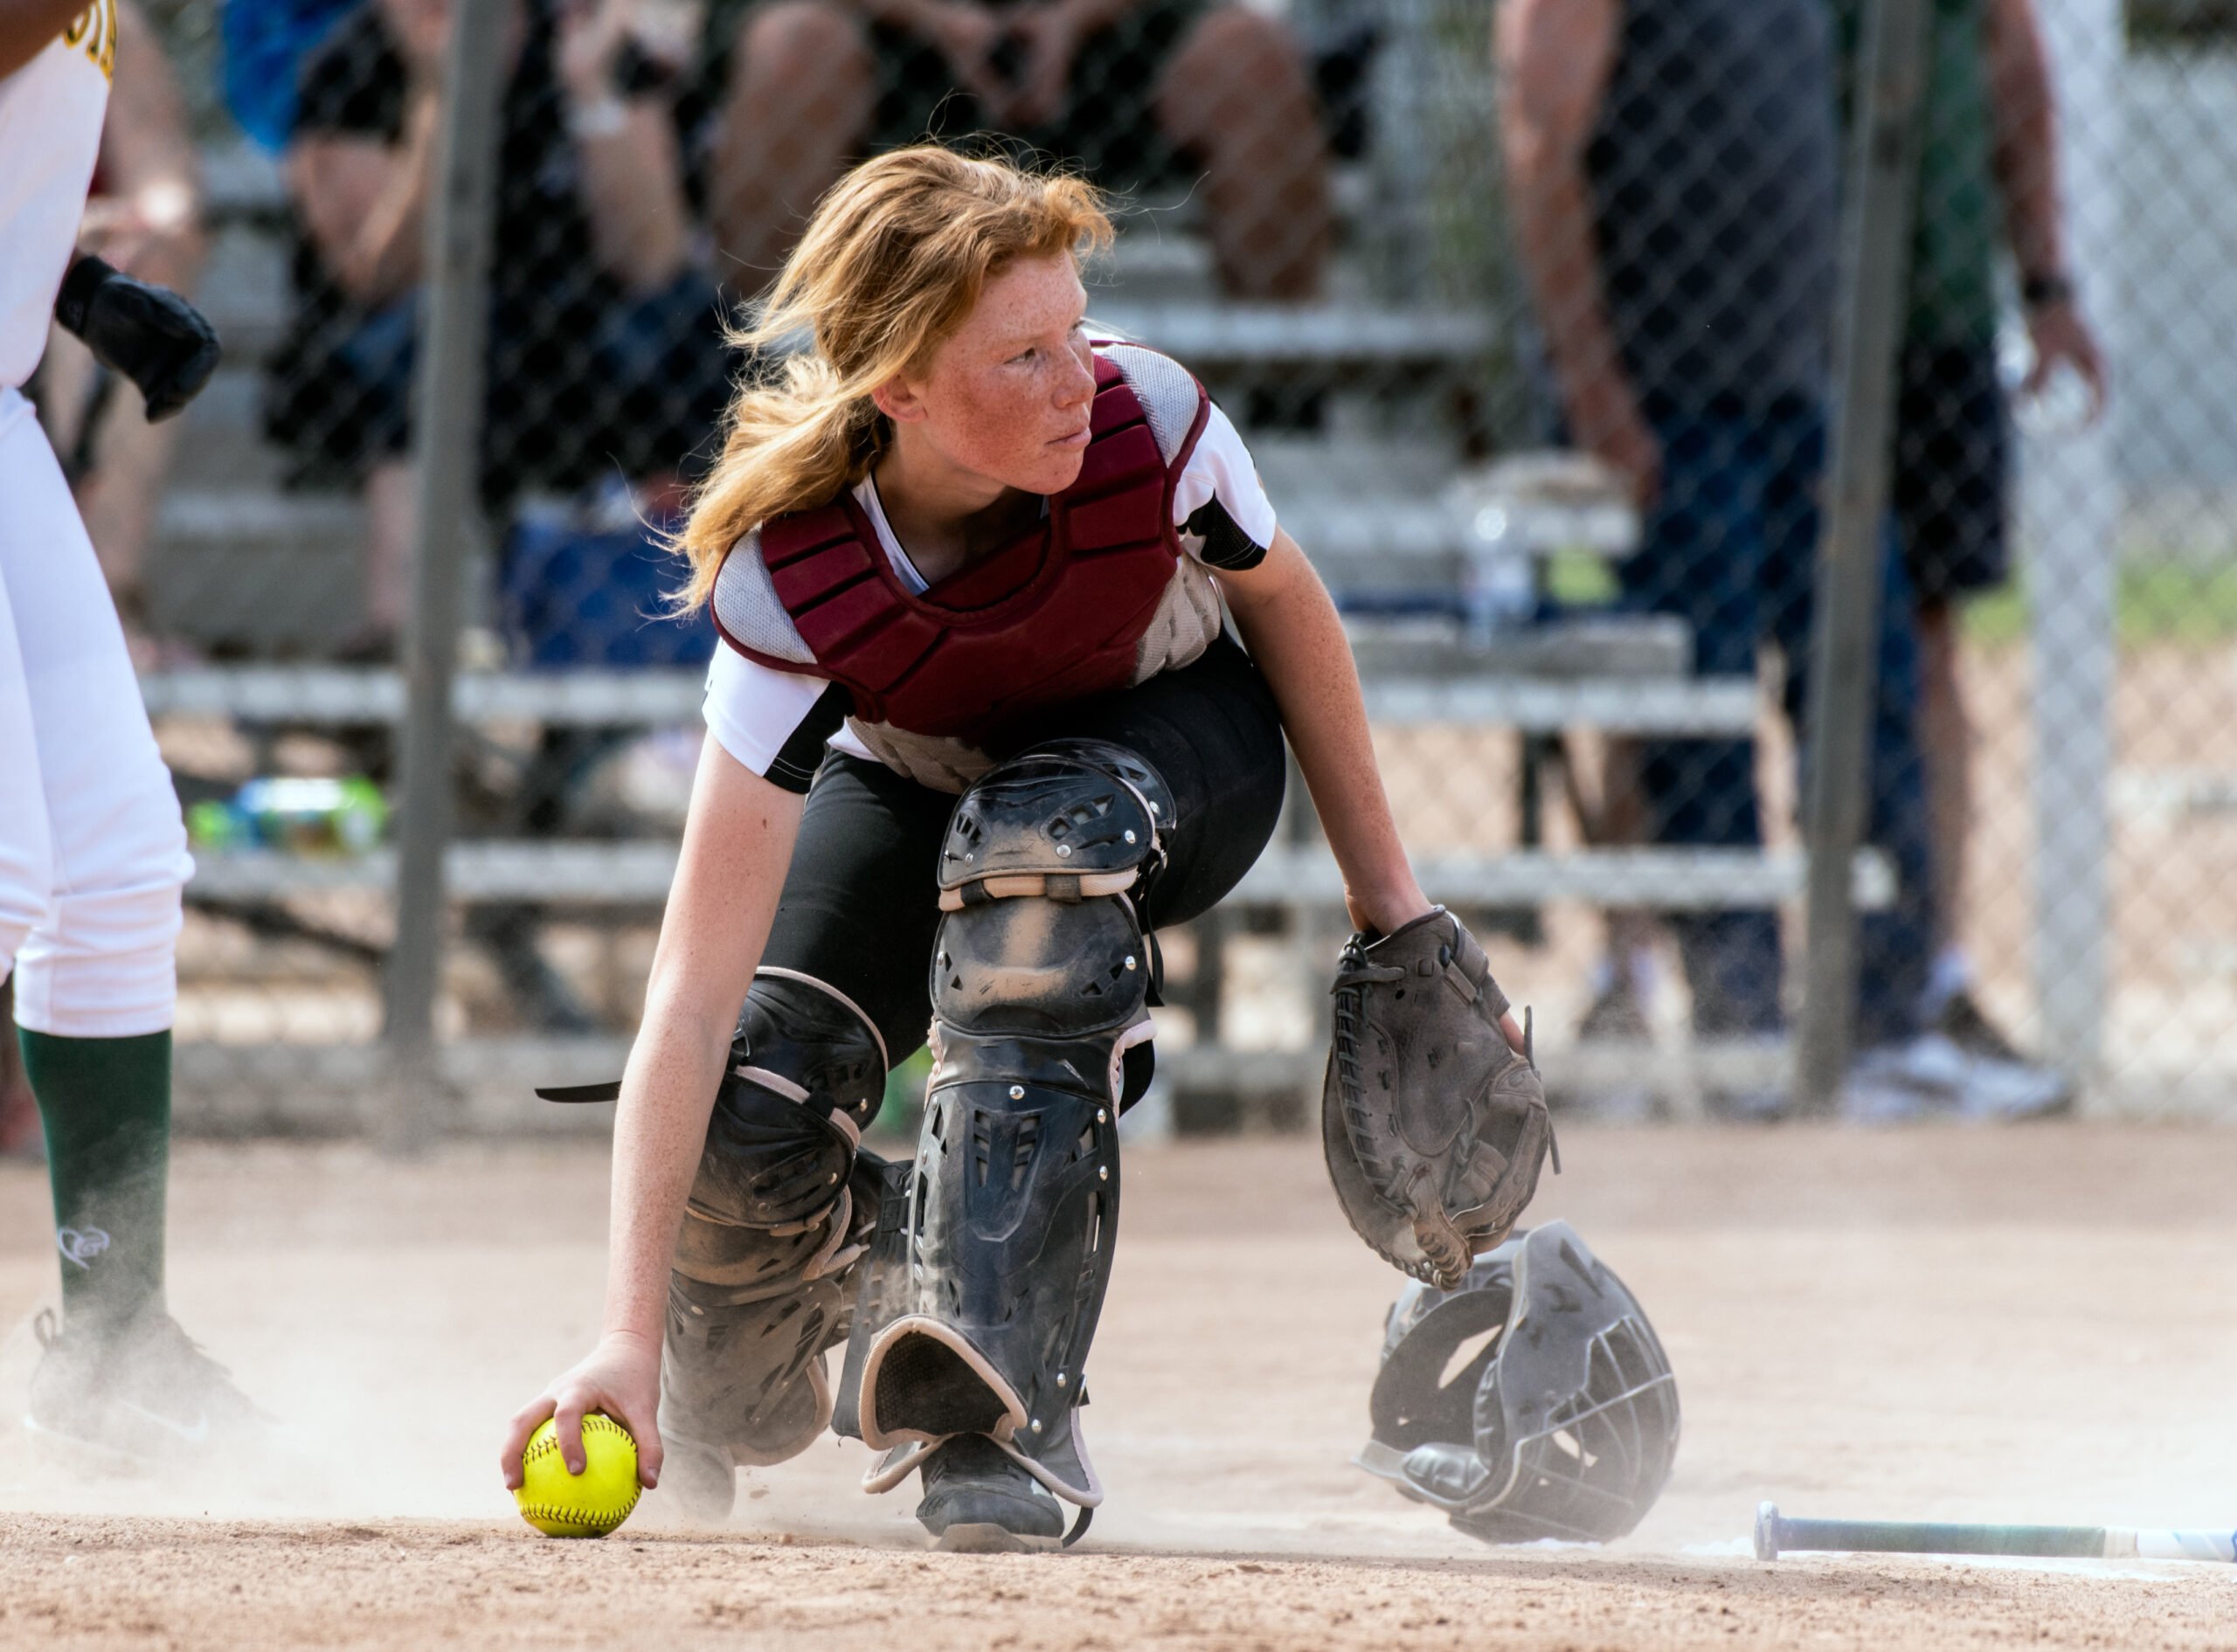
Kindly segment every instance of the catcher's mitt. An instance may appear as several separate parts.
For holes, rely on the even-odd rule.
[[[1513,1051],[1499,1023],[1507,1006],[1480,948],[1459,920],[1440,907],[1384,937],[1355,933],[1343,950],[1334,985],[1334,1035],[1324,1085],[1324,1144],[1332,1180],[1350,1223],[1373,1249],[1413,1277],[1448,1289],[1459,1286],[1474,1256],[1503,1241],[1531,1199],[1553,1138],[1542,1084],[1530,1056]]]

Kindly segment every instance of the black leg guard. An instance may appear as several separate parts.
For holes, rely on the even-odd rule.
[[[661,1431],[683,1470],[675,1482],[692,1513],[717,1517],[728,1510],[735,1466],[779,1462],[805,1448],[830,1420],[832,1404],[823,1355],[846,1337],[852,1274],[874,1231],[880,1202],[879,1161],[858,1158],[856,1142],[883,1096],[886,1056],[877,1032],[851,1003],[824,985],[772,970],[758,976],[745,1005],[677,1245],[669,1292]]]
[[[1089,1509],[1102,1496],[1077,1425],[1084,1365],[1108,1280],[1118,1197],[1118,1115],[1124,1053],[1147,1041],[1150,954],[1132,898],[1142,878],[1160,866],[1159,837],[1172,819],[1171,795],[1137,756],[1102,743],[1069,741],[1035,749],[993,770],[959,801],[942,859],[942,923],[932,970],[935,1068],[907,1206],[904,1267],[877,1285],[878,1309],[861,1314],[848,1366],[862,1439],[889,1454],[865,1483],[874,1491],[896,1484],[954,1435],[983,1435],[1049,1491]]]

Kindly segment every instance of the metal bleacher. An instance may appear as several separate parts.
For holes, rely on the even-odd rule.
[[[1354,642],[1372,719],[1382,727],[1493,725],[1534,736],[1586,727],[1636,735],[1742,735],[1756,728],[1759,699],[1752,681],[1694,680],[1683,629],[1649,620],[1597,619],[1531,628],[1472,619],[1471,593],[1487,574],[1562,550],[1614,555],[1627,543],[1623,512],[1556,500],[1527,520],[1486,501],[1449,443],[1405,432],[1402,418],[1354,417],[1354,403],[1430,370],[1449,378],[1497,347],[1490,315],[1376,300],[1340,267],[1330,302],[1292,308],[1233,304],[1215,297],[1197,243],[1163,222],[1123,237],[1096,319],[1184,359],[1215,388],[1266,370],[1326,390],[1328,412],[1318,433],[1245,433],[1286,525],[1337,590],[1416,592],[1430,619],[1357,617]],[[286,315],[285,197],[274,165],[244,148],[216,150],[205,162],[215,240],[202,298],[228,342],[227,365],[186,417],[175,485],[160,515],[149,598],[177,633],[239,660],[143,677],[151,714],[274,727],[394,723],[405,691],[396,670],[307,664],[355,623],[360,511],[350,498],[282,491],[280,464],[258,432],[259,367]],[[1532,848],[1426,857],[1423,884],[1462,908],[1520,908],[1553,900],[1673,908],[1779,904],[1802,890],[1798,857],[1736,851]],[[675,861],[672,840],[463,840],[448,851],[449,894],[459,902],[542,902],[648,916],[665,898]],[[455,688],[461,722],[648,729],[695,722],[703,684],[696,672],[467,670]],[[1342,923],[1341,881],[1308,818],[1291,824],[1230,902],[1238,921],[1282,928],[1297,940],[1300,967],[1318,976]],[[188,898],[233,909],[336,889],[383,890],[393,882],[392,854],[322,861],[252,852],[204,855]],[[1164,1058],[1181,1086],[1294,1096],[1318,1071],[1312,1051],[1235,1054],[1208,1040]],[[182,1050],[182,1075],[280,1071],[287,1052]],[[1684,1086],[1769,1072],[1763,1052],[1708,1053],[1671,1082]],[[585,1041],[571,1058],[539,1041],[540,1075],[604,1068],[619,1047],[613,1039]],[[345,1087],[357,1084],[374,1057],[362,1047],[295,1058]],[[458,1047],[448,1059],[459,1083],[520,1070],[501,1051]],[[1217,991],[1220,926],[1199,935],[1198,982]],[[1882,893],[1870,861],[1859,865],[1866,898]]]

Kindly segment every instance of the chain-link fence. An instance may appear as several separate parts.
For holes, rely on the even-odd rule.
[[[997,134],[1121,192],[1120,240],[1090,275],[1093,318],[1187,363],[1237,424],[1275,507],[1347,614],[1389,785],[1425,886],[1492,940],[1500,978],[1536,1007],[1542,1067],[1565,1103],[1607,1113],[1787,1111],[1804,986],[1803,832],[1852,811],[1864,853],[1831,884],[1858,902],[1832,1102],[1853,1114],[2020,1116],[2064,1106],[2222,1107],[2237,917],[2214,873],[2237,782],[2232,480],[2237,373],[2223,368],[2237,11],[2204,0],[1304,0],[1283,10],[1215,1],[522,0],[501,9],[486,61],[461,65],[442,0],[234,0],[130,12],[89,231],[126,265],[196,292],[229,342],[221,376],[168,438],[59,342],[37,389],[110,570],[197,839],[178,1014],[184,1107],[207,1125],[360,1128],[383,1115],[399,1024],[429,1026],[461,1119],[524,1128],[528,1084],[613,1072],[635,1024],[696,752],[710,628],[660,617],[678,571],[658,546],[711,449],[735,359],[720,329],[776,268],[807,205],[848,158],[919,137]],[[1346,922],[1334,866],[1301,804],[1227,906],[1168,941],[1162,1090],[1183,1125],[1296,1119],[1319,1075],[1324,970]],[[429,227],[461,207],[487,214],[471,442],[438,453],[458,479],[454,515],[423,461],[430,314],[467,288]],[[432,544],[463,591],[445,822],[401,785],[400,737],[440,653],[412,623]],[[442,940],[438,973],[396,968],[398,847],[417,820],[442,853],[440,910],[406,865],[402,907]],[[492,180],[479,204],[443,188],[463,70],[488,105]],[[1886,497],[1829,588],[1820,550],[1876,469]],[[1804,762],[1816,676],[1853,733],[1823,772]],[[1842,625],[1866,669],[1810,670]]]

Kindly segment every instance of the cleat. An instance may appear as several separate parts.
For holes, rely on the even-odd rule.
[[[1606,978],[1577,1025],[1576,1037],[1578,1045],[1628,1052],[1644,1064],[1653,1061],[1654,1032],[1648,1017],[1641,971],[1603,964]],[[1660,1099],[1651,1087],[1633,1082],[1592,1089],[1567,1088],[1548,1080],[1548,1103],[1597,1122],[1638,1121],[1653,1118],[1661,1109]]]
[[[61,1330],[52,1310],[42,1310],[33,1324],[43,1352],[31,1379],[24,1426],[42,1449],[91,1466],[133,1473],[220,1459],[242,1449],[269,1445],[276,1431],[271,1419],[242,1393],[228,1374],[163,1311],[150,1311],[112,1331]]]
[[[915,1511],[919,1521],[945,1551],[962,1552],[1008,1552],[1056,1546],[1063,1536],[1064,1525],[1061,1505],[1022,1466],[982,1434],[958,1435],[934,1450],[920,1468],[925,1495]]]
[[[1961,990],[1946,999],[1929,1031],[1944,1035],[1967,1054],[2022,1066],[2026,1059],[2007,1036],[1986,1016],[1970,993]]]
[[[2060,1071],[1967,1050],[1945,1033],[1926,1033],[1905,1044],[1867,1051],[1853,1064],[1843,1094],[1843,1111],[1854,1123],[1893,1123],[1935,1118],[1979,1122],[2017,1122],[2055,1116],[2071,1111],[2075,1096],[2072,1081]]]
[[[1638,985],[1629,973],[1615,973],[1595,998],[1578,1024],[1576,1036],[1579,1042],[1652,1043],[1653,1033]]]

